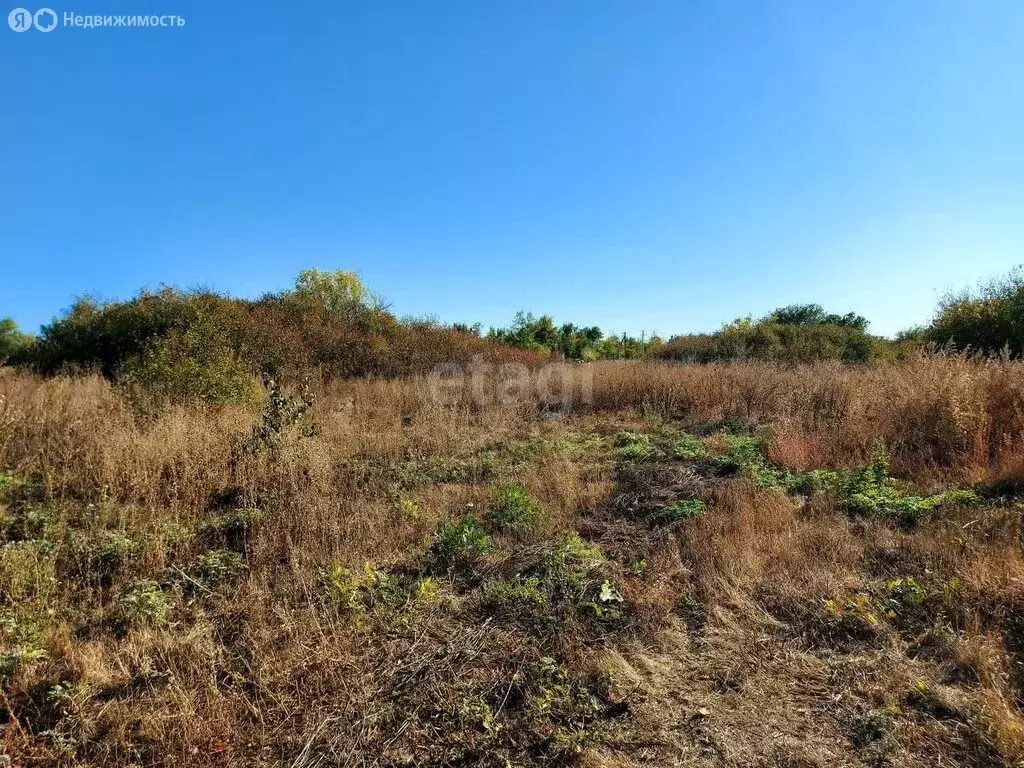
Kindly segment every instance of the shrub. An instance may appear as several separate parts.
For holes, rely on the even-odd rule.
[[[243,556],[236,552],[228,550],[213,550],[198,557],[194,571],[196,580],[205,587],[212,587],[225,582],[229,582],[233,580],[247,568]]]
[[[492,547],[492,540],[476,518],[466,514],[457,524],[442,524],[437,527],[428,557],[434,568],[449,569],[467,560],[489,553]]]
[[[373,563],[365,562],[361,572],[351,570],[338,560],[333,558],[329,567],[321,573],[321,579],[327,599],[340,611],[353,615],[359,626],[368,609],[376,605],[396,606],[405,602],[408,597],[395,576],[375,567]],[[420,580],[415,587],[417,597],[428,599],[436,592],[436,587],[431,580]]]
[[[155,582],[147,580],[143,580],[134,583],[121,595],[118,601],[119,615],[126,624],[142,624],[161,623],[167,621],[173,607],[173,596],[161,589],[160,585]]]
[[[0,366],[9,361],[18,362],[21,356],[33,340],[31,336],[20,332],[14,320],[10,318],[0,318]]]
[[[167,334],[150,340],[141,352],[127,359],[117,372],[118,380],[132,391],[137,402],[180,403],[197,401],[211,403],[244,402],[253,400],[257,392],[256,381],[249,366],[230,349],[224,333],[206,317],[196,317],[185,329],[174,329]]]
[[[485,521],[491,529],[498,531],[525,531],[535,526],[539,519],[541,511],[537,502],[531,498],[524,486],[518,483],[511,483],[502,486],[497,492],[493,501],[485,516]]]
[[[976,291],[967,290],[946,295],[940,302],[938,310],[929,327],[923,331],[925,339],[941,345],[952,343],[958,349],[969,348],[994,355],[1005,349],[1015,356],[1024,352],[1024,269],[1017,267],[1004,277],[993,279],[980,285]]]
[[[96,370],[109,379],[130,382],[143,394],[151,388],[158,401],[196,399],[216,402],[247,397],[252,391],[250,373],[267,373],[277,377],[295,378],[316,367],[329,376],[395,376],[428,373],[439,363],[468,364],[477,358],[489,363],[511,362],[537,366],[545,356],[512,348],[497,341],[429,323],[397,321],[350,272],[326,273],[313,270],[301,274],[294,290],[249,301],[202,291],[181,292],[169,287],[156,292],[143,292],[128,301],[101,302],[90,298],[79,299],[64,315],[43,328],[41,337],[18,354],[18,361],[47,376],[69,370]]]
[[[789,364],[823,361],[864,362],[886,355],[887,341],[867,333],[867,320],[853,312],[843,315],[829,314],[818,305],[795,305],[779,309],[757,321],[747,318],[737,320],[710,334],[677,335],[655,349],[653,353],[656,357],[700,363],[745,359],[770,361]]]
[[[223,299],[213,294],[197,292],[185,294],[170,288],[164,288],[157,292],[143,292],[130,301],[101,303],[90,297],[79,298],[64,315],[43,328],[41,337],[32,347],[26,361],[40,373],[50,374],[69,369],[96,369],[112,380],[126,360],[143,353],[152,342],[175,331],[184,331],[203,306],[210,313]]]

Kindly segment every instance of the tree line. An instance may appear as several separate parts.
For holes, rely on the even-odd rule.
[[[647,358],[700,363],[747,359],[794,363],[830,360],[853,363],[901,357],[928,344],[990,355],[1020,355],[1024,350],[1024,271],[1018,267],[1006,275],[942,298],[930,322],[887,339],[870,333],[867,319],[855,313],[833,314],[817,304],[796,304],[777,309],[760,318],[739,318],[710,333],[682,334],[669,337],[605,333],[600,327],[555,322],[552,316],[519,311],[510,325],[482,332],[482,325],[444,324],[428,319],[398,319],[353,271],[304,270],[290,289],[248,301],[207,291],[181,291],[171,288],[142,292],[130,300],[103,302],[83,297],[34,336],[20,331],[13,319],[0,319],[0,361],[47,375],[69,371],[95,370],[112,379],[167,392],[169,396],[216,400],[237,398],[256,374],[287,375],[315,369],[334,376],[396,376],[428,372],[440,362],[465,363],[480,354],[492,361],[538,364],[554,356],[583,361]]]

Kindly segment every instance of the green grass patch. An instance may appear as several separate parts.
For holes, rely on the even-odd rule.
[[[615,436],[615,443],[618,448],[618,456],[624,460],[640,460],[650,455],[654,449],[649,434],[622,430]]]
[[[689,433],[684,432],[679,434],[673,442],[673,455],[678,458],[685,459],[694,459],[706,457],[709,454],[707,449],[699,438]]]
[[[656,519],[662,522],[670,522],[697,517],[703,514],[707,507],[701,499],[687,499],[675,503],[666,507],[657,514]]]

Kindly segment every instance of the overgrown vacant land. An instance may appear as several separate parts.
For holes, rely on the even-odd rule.
[[[1024,758],[1021,699],[1024,689],[1024,570],[1019,543],[1024,444],[1024,365],[936,355],[875,367],[599,363],[572,369],[592,379],[592,396],[565,418],[550,418],[532,394],[482,406],[470,390],[441,402],[419,378],[275,384],[254,405],[174,406],[139,413],[128,396],[99,377],[41,379],[10,371],[0,374],[2,747],[12,765],[320,766],[397,765],[1011,765]]]

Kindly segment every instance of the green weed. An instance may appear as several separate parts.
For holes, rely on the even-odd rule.
[[[657,514],[657,520],[662,521],[673,521],[687,519],[699,516],[705,511],[706,506],[702,500],[698,499],[686,499],[666,507]]]
[[[712,458],[721,471],[740,473],[750,478],[758,486],[787,492],[795,482],[795,475],[792,471],[769,462],[763,453],[760,439],[749,436],[727,435],[724,439],[724,453],[716,454]]]
[[[55,543],[45,540],[34,540],[9,543],[0,548],[0,593],[7,602],[16,603],[31,599],[44,603],[55,593],[57,585],[55,565]]]
[[[593,599],[580,600],[579,604],[581,608],[592,613],[595,618],[602,619],[617,619],[620,613],[619,609],[624,599],[615,585],[605,579]]]
[[[417,521],[421,518],[421,512],[419,507],[415,500],[402,494],[398,494],[395,500],[395,508],[404,516],[412,520]]]
[[[50,618],[36,606],[24,603],[10,609],[0,611],[0,635],[4,640],[5,650],[0,653],[0,682],[5,681],[19,671],[28,668],[47,657],[42,641],[43,629]]]
[[[102,572],[111,573],[124,569],[138,558],[142,548],[141,542],[124,530],[107,531],[92,552],[92,561],[95,567]]]
[[[354,617],[357,628],[362,628],[365,614],[375,606],[396,607],[406,602],[408,597],[395,575],[379,569],[371,562],[365,562],[361,571],[353,571],[335,558],[326,570],[321,572],[321,581],[327,598],[338,610]],[[418,599],[432,599],[436,592],[436,584],[428,578],[419,581],[414,588]]]
[[[496,579],[485,582],[483,590],[486,602],[491,605],[512,609],[524,606],[539,606],[547,604],[548,596],[540,579],[536,576],[520,576],[510,579]]]
[[[466,515],[456,524],[440,524],[435,531],[433,543],[428,554],[429,563],[436,568],[449,569],[467,560],[489,553],[492,548],[492,539],[477,519],[470,515]]]
[[[677,458],[688,459],[702,458],[708,455],[708,451],[700,439],[693,435],[685,432],[679,435],[673,442],[673,453]]]
[[[644,458],[651,454],[653,450],[650,434],[642,433],[638,433],[627,431],[620,431],[616,436],[615,442],[619,449],[619,456],[624,460],[639,460]]]
[[[259,508],[241,508],[219,514],[203,522],[200,532],[211,539],[221,542],[226,548],[241,552],[245,551],[246,545],[256,527],[264,516]]]
[[[13,542],[22,540],[45,539],[48,534],[52,535],[51,528],[57,520],[54,510],[48,505],[31,504],[13,510],[0,508],[3,513],[0,517],[0,536],[5,541]]]
[[[944,505],[963,505],[977,503],[978,496],[970,489],[959,489],[929,496],[913,495],[903,490],[895,479],[889,476],[889,456],[883,441],[878,439],[873,460],[864,467],[839,475],[837,490],[839,507],[851,513],[875,516],[890,516],[906,522],[913,522],[920,517]]]
[[[220,584],[234,581],[247,567],[244,558],[239,553],[229,550],[219,549],[202,554],[197,559],[194,571],[196,580],[205,587],[210,588]]]
[[[541,510],[539,504],[531,498],[524,486],[518,483],[512,483],[501,486],[496,494],[485,516],[485,521],[492,530],[501,531],[514,531],[519,532],[529,530],[537,524],[541,514]]]
[[[118,598],[118,606],[120,618],[128,625],[137,625],[161,623],[166,622],[169,618],[173,608],[173,595],[163,590],[158,583],[148,580],[142,580],[134,583]]]

